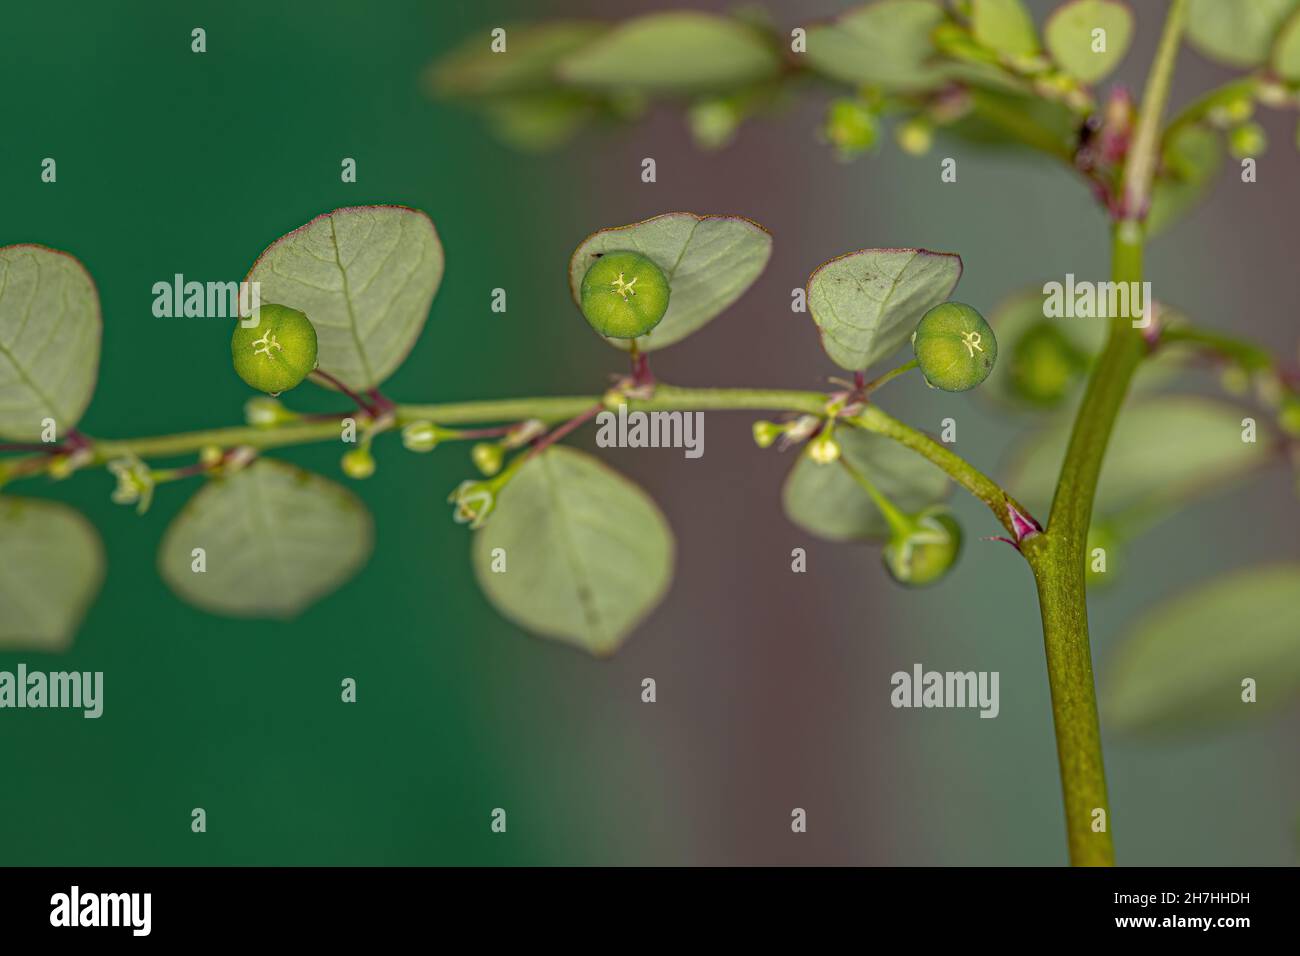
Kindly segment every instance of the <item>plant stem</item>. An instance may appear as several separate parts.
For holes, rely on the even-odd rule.
[[[1041,611],[1071,862],[1077,865],[1112,865],[1114,856],[1089,640],[1086,598],[1086,541],[1099,474],[1113,425],[1133,374],[1146,351],[1143,336],[1132,324],[1133,315],[1113,318],[1108,343],[1094,368],[1077,415],[1058,482],[1046,533],[1026,539],[1022,548],[1035,575]],[[1149,73],[1136,134],[1125,168],[1123,218],[1114,228],[1112,251],[1112,280],[1118,283],[1142,282],[1143,225],[1160,143],[1159,131],[1183,25],[1186,0],[1172,0],[1158,51]],[[1104,828],[1097,833],[1092,826],[1104,818]]]
[[[865,394],[871,394],[892,380],[919,366],[919,362],[916,358],[896,368],[884,373],[871,381],[860,386],[860,390]]]
[[[1277,363],[1269,351],[1244,340],[1211,330],[1183,326],[1161,330],[1159,338],[1160,344],[1179,342],[1202,347],[1206,351],[1235,362],[1248,371],[1253,371],[1274,368]]]
[[[845,458],[841,456],[838,460],[844,469],[864,490],[884,516],[894,535],[901,537],[911,533],[914,523],[896,506],[858,469]]]

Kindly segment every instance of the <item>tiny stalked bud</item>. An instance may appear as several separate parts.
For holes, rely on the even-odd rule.
[[[496,475],[500,470],[504,462],[505,450],[499,443],[476,443],[471,450],[471,458],[476,468],[485,476],[490,477]]]
[[[1267,135],[1263,127],[1253,121],[1238,126],[1231,130],[1228,136],[1228,145],[1230,153],[1237,159],[1260,156],[1267,150]]]
[[[821,465],[832,464],[840,459],[841,447],[828,426],[810,441],[808,447],[808,455],[816,463]]]
[[[341,466],[344,474],[351,478],[360,480],[371,477],[376,472],[376,462],[368,447],[363,445],[344,453],[341,460]]]
[[[277,400],[268,396],[256,396],[248,400],[244,405],[245,419],[248,425],[256,427],[270,427],[292,421],[298,420],[301,416],[287,409]]]
[[[769,448],[785,430],[776,423],[768,421],[761,420],[753,422],[753,437],[756,445],[760,448]]]
[[[906,153],[916,156],[922,156],[929,152],[933,144],[933,128],[930,122],[922,117],[916,117],[899,125],[896,129],[895,134],[899,147]]]
[[[411,422],[403,428],[401,434],[403,445],[409,451],[420,453],[426,453],[431,451],[438,445],[440,437],[439,430],[433,423],[426,421]]]
[[[1300,437],[1300,396],[1288,395],[1281,399],[1278,414],[1278,421],[1283,430],[1289,435]]]
[[[923,375],[930,386],[953,392],[967,391],[983,382],[994,366],[997,356],[997,343],[991,328],[980,313],[968,305],[950,301],[930,309],[922,318],[912,338],[914,352]]]
[[[668,280],[658,265],[648,257],[635,252],[609,252],[597,259],[588,270],[581,284],[580,307],[589,324],[601,335],[612,338],[631,339],[647,334],[661,321],[668,308],[670,293]]]
[[[256,326],[246,328],[242,322],[236,325],[231,344],[234,368],[241,378],[253,388],[274,395],[295,387],[317,366],[317,338],[315,328],[304,313],[281,305],[261,305],[260,320]]]
[[[940,506],[922,511],[911,520],[911,529],[904,533],[896,533],[885,546],[882,558],[888,573],[899,583],[914,587],[926,586],[939,580],[953,567],[960,553],[963,537],[960,525],[953,516]]]
[[[199,458],[200,464],[207,468],[212,468],[220,464],[224,457],[224,451],[220,446],[214,445],[205,445],[200,449]]]

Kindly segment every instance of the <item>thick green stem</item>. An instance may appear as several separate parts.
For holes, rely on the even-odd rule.
[[[1026,540],[1022,547],[1035,576],[1040,602],[1071,862],[1077,865],[1112,865],[1114,857],[1089,639],[1086,597],[1086,542],[1098,479],[1114,422],[1146,346],[1132,314],[1113,317],[1107,345],[1094,368],[1077,415],[1058,482],[1046,533]],[[1115,225],[1112,250],[1112,280],[1117,283],[1142,283],[1143,225],[1160,146],[1160,123],[1168,93],[1185,15],[1185,0],[1172,0],[1158,51],[1149,73],[1136,134],[1124,172],[1125,218]]]

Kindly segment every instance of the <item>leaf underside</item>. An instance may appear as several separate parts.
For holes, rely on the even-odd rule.
[[[373,535],[371,515],[353,494],[333,482],[277,460],[261,459],[230,477],[211,481],[193,497],[168,528],[159,549],[159,566],[162,577],[181,599],[214,613],[238,617],[291,618],[347,581],[361,568],[371,552]],[[195,548],[203,551],[206,571],[194,571]]]
[[[82,515],[62,503],[26,498],[0,497],[0,552],[4,557],[0,567],[0,648],[54,652],[66,649],[91,602],[99,591],[104,575],[103,549],[97,532]]]
[[[471,552],[476,575],[487,597],[503,614],[526,629],[600,656],[612,654],[665,594],[671,580],[674,557],[673,535],[657,506],[639,487],[585,453],[561,446],[551,448],[525,464],[501,493],[499,504],[485,526],[475,533]],[[505,572],[492,570],[498,558],[505,561]]]
[[[444,252],[432,221],[421,211],[395,206],[363,206],[338,209],[321,216],[276,241],[261,254],[247,278],[261,284],[261,302],[284,305],[305,312],[317,330],[319,366],[356,391],[376,388],[398,368],[420,335],[444,271]]]
[[[689,213],[669,213],[630,225],[605,229],[587,238],[577,248],[570,259],[569,282],[575,303],[580,301],[582,277],[601,254],[617,251],[635,251],[653,260],[664,272],[671,289],[668,309],[661,321],[650,333],[634,340],[605,339],[611,344],[626,351],[634,341],[642,352],[660,349],[677,342],[695,332],[735,302],[761,274],[771,256],[772,238],[766,230],[745,218],[724,216],[699,216]]]
[[[101,334],[100,306],[94,283],[82,264],[70,255],[35,245],[14,245],[0,248],[0,437],[16,441],[35,441],[41,439],[44,419],[54,419],[59,438],[76,426],[91,399],[97,375]]]

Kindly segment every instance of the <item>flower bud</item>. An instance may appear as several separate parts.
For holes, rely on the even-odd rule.
[[[657,264],[649,258],[636,252],[609,252],[597,259],[588,270],[582,281],[580,299],[581,310],[592,328],[603,336],[622,339],[632,339],[649,333],[662,319],[668,308],[670,293],[669,281]]]
[[[477,469],[486,477],[492,477],[499,472],[504,462],[505,450],[499,443],[476,443],[471,450],[471,459]]]
[[[1281,402],[1279,409],[1278,421],[1282,429],[1289,435],[1300,437],[1300,397],[1292,394],[1284,397]]]
[[[232,358],[235,370],[243,380],[253,388],[275,395],[297,386],[317,365],[317,336],[313,325],[302,312],[281,305],[261,305],[258,325],[246,328],[242,321],[236,326],[231,342]]]
[[[110,473],[116,477],[117,483],[111,497],[112,502],[119,504],[136,504],[138,514],[144,514],[150,506],[155,483],[153,473],[147,464],[133,456],[108,462],[106,467]]]
[[[344,474],[351,478],[360,480],[371,477],[376,472],[376,462],[368,446],[363,445],[345,453],[341,460],[341,466]]]
[[[769,421],[760,420],[753,423],[753,438],[757,446],[764,449],[770,447],[785,430],[779,425]]]
[[[276,425],[300,419],[299,415],[286,409],[279,401],[268,396],[257,396],[249,399],[245,404],[244,409],[246,423],[251,426],[258,427],[272,427]]]
[[[221,463],[224,457],[224,451],[220,446],[214,445],[205,445],[200,449],[199,456],[199,462],[205,467],[210,469]]]
[[[957,392],[968,390],[982,383],[994,366],[997,355],[997,343],[992,329],[977,310],[963,303],[949,302],[934,307],[923,316],[912,338],[914,352],[921,370],[928,384],[946,391]]]
[[[409,451],[420,453],[426,453],[432,451],[438,444],[441,436],[438,427],[429,421],[418,421],[410,423],[403,428],[401,434],[403,445]]]
[[[840,458],[842,448],[834,437],[830,422],[808,443],[808,455],[816,463],[820,465],[832,464]]]
[[[688,121],[693,140],[698,147],[707,150],[715,150],[724,147],[732,141],[739,127],[742,117],[740,112],[730,100],[723,98],[708,98],[692,104],[687,113]]]
[[[888,573],[900,584],[915,587],[926,586],[942,578],[956,562],[960,552],[963,538],[960,526],[952,515],[940,506],[924,510],[912,518],[910,530],[905,533],[895,533],[885,547],[882,557]]]
[[[895,136],[900,148],[909,155],[921,156],[929,152],[933,144],[933,128],[929,122],[922,117],[916,117],[896,127]]]

